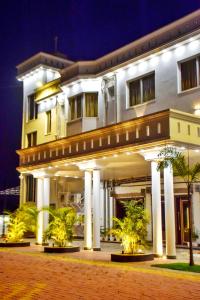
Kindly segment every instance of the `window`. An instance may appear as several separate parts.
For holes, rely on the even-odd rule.
[[[181,80],[181,89],[182,91],[190,89],[198,86],[199,84],[199,64],[200,58],[194,58],[180,64]]]
[[[37,132],[33,132],[28,134],[27,135],[27,147],[30,147],[38,145],[37,144]]]
[[[83,117],[82,116],[82,95],[79,95],[72,97],[69,99],[70,111],[70,119],[73,120],[79,118]]]
[[[31,175],[27,175],[26,178],[26,199],[27,203],[28,201],[35,202],[36,188],[36,179]]]
[[[85,111],[86,117],[97,117],[98,115],[98,94],[96,93],[86,93],[85,96]]]
[[[69,108],[70,114],[70,119],[71,121],[79,118],[86,117],[97,117],[98,115],[98,93],[84,93],[86,94],[82,94],[69,98],[69,104],[70,110]],[[85,108],[83,111],[83,103],[84,103],[84,108]],[[83,112],[84,111],[84,114],[83,116]]]
[[[52,110],[46,112],[46,134],[47,134],[51,133],[51,111]]]
[[[132,106],[150,101],[151,100],[155,99],[155,73],[148,75],[139,79],[129,82],[129,106]]]
[[[29,95],[28,98],[28,120],[30,120],[37,119],[38,111],[38,106],[36,102],[35,104],[35,95],[33,94],[31,95]]]

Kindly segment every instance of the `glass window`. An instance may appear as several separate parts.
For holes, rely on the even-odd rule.
[[[143,95],[143,102],[145,102],[155,99],[155,78],[154,74],[152,74],[143,78],[142,79]]]
[[[146,76],[139,79],[133,81],[129,83],[129,106],[133,106],[139,104],[155,99],[155,73],[153,73],[151,74]]]
[[[27,147],[32,147],[37,145],[37,132],[34,132],[27,134]]]
[[[96,93],[86,93],[85,96],[85,109],[86,115],[84,116],[89,117],[97,117],[98,115],[98,94]]]
[[[82,116],[82,95],[78,95],[77,98],[76,102],[77,106],[77,118],[81,118]]]
[[[140,80],[136,80],[129,83],[129,92],[130,102],[130,106],[133,106],[141,103],[141,95]]]
[[[51,133],[51,111],[52,110],[46,112],[46,132],[47,134]]]
[[[69,99],[70,111],[70,119],[73,120],[79,118],[83,117],[82,116],[82,95],[79,95],[72,97]]]
[[[38,111],[38,106],[36,102],[35,104],[35,94],[31,94],[33,95],[29,95],[28,98],[28,120],[30,120],[37,119]]]
[[[26,200],[27,202],[32,201],[30,202],[35,202],[36,188],[36,179],[31,175],[27,175],[26,178]]]
[[[98,115],[98,93],[85,93],[85,117],[97,117]],[[83,94],[81,94],[70,98],[69,100],[70,112],[70,120],[74,120],[80,118],[82,118],[83,114]]]
[[[181,63],[181,85],[182,91],[193,88],[197,86],[197,69],[196,58],[185,62]]]

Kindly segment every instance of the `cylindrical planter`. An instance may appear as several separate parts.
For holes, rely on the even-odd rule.
[[[61,247],[53,246],[55,247],[51,246],[45,246],[44,248],[44,252],[47,253],[67,253],[78,252],[80,251],[80,247],[73,246],[71,247]]]
[[[26,247],[30,246],[30,242],[0,242],[0,247]]]
[[[152,254],[123,254],[118,253],[114,254],[111,254],[111,261],[116,262],[136,262],[149,261],[154,260],[154,255]]]

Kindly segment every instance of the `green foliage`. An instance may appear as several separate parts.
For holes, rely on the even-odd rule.
[[[73,208],[69,207],[63,207],[65,208],[61,208],[53,209],[52,208],[44,209],[49,211],[51,219],[48,228],[45,233],[45,239],[52,239],[55,243],[56,245],[60,247],[64,247],[68,245],[72,242],[73,238],[73,229],[75,224],[78,220],[78,218],[76,212]]]
[[[113,218],[113,219],[115,223],[115,228],[112,229],[111,232],[116,238],[121,240],[122,242],[123,249],[125,254],[130,254],[137,253],[140,248],[145,246],[146,245],[145,241],[147,233],[147,225],[149,222],[149,218],[147,214],[146,210],[144,210],[143,206],[134,201],[129,201],[128,203],[124,203],[126,214],[126,216],[121,220],[117,218]]]
[[[8,227],[8,231],[7,233],[6,240],[9,242],[19,242],[23,240],[23,237],[26,230],[26,226],[24,222],[20,219],[16,213],[12,213],[14,214],[10,214],[10,219]]]
[[[25,203],[20,207],[13,213],[9,213],[10,219],[8,227],[7,240],[10,242],[17,242],[22,241],[25,232],[27,231],[31,231],[35,233],[36,233],[37,225],[37,218],[38,212],[36,207],[35,204],[31,203]]]
[[[190,167],[189,162],[187,162],[185,157],[182,153],[177,151],[176,148],[172,147],[166,147],[159,153],[158,158],[160,159],[158,165],[158,170],[162,170],[170,165],[173,167],[174,175],[182,178],[186,184],[190,186],[193,183],[197,182],[200,178],[200,163],[197,163],[191,166]]]
[[[167,268],[167,269],[178,270],[182,271],[193,272],[200,273],[200,265],[197,265],[191,266],[186,263],[172,263],[170,264],[153,264],[152,267]]]
[[[24,204],[19,208],[17,210],[18,218],[19,218],[25,223],[26,227],[26,231],[30,231],[36,234],[37,234],[37,223],[39,211],[36,206],[35,204],[36,203],[28,202]]]

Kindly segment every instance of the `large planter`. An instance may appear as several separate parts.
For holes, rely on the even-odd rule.
[[[26,247],[30,246],[30,242],[0,242],[0,247]]]
[[[154,255],[152,254],[145,254],[141,253],[135,254],[125,254],[117,253],[115,254],[111,254],[111,261],[114,262],[138,262],[149,261],[154,260]]]
[[[67,253],[78,252],[80,251],[80,247],[75,246],[65,247],[49,246],[45,246],[44,248],[44,252],[47,253]]]

